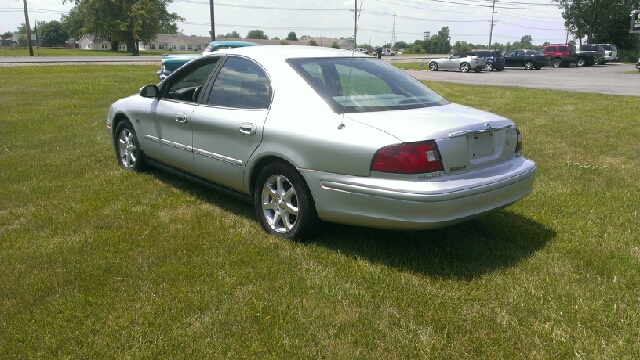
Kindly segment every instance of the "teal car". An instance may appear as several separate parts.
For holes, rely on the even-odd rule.
[[[161,69],[157,71],[158,78],[162,80],[168,76],[180,67],[193,59],[211,52],[223,49],[228,49],[249,46],[259,45],[251,42],[239,41],[213,41],[206,47],[202,54],[165,54],[162,60],[162,65]]]

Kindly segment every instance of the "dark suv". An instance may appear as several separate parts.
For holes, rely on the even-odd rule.
[[[587,66],[593,66],[591,65],[599,64],[604,61],[604,57],[605,53],[604,48],[595,45],[587,44],[581,45],[576,45],[576,58],[577,56],[576,64],[578,67]]]
[[[549,45],[544,45],[537,49],[538,52],[549,56],[551,60],[551,65],[556,68],[561,66],[568,67],[572,63],[576,63],[576,53],[575,46],[566,44],[551,44]]]
[[[467,53],[473,56],[477,56],[486,60],[485,70],[490,71],[494,69],[498,71],[504,70],[505,66],[505,61],[503,55],[500,51],[478,50],[479,51],[474,51]]]

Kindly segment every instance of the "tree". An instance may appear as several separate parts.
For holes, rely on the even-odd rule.
[[[340,49],[340,47],[337,41],[334,41],[331,46],[332,48],[336,49]]]
[[[6,32],[1,35],[2,40],[3,39],[9,39],[13,37],[13,33],[9,31]]]
[[[404,49],[409,47],[409,45],[404,41],[396,41],[393,47],[396,50]]]
[[[532,36],[530,35],[525,35],[521,38],[520,43],[520,47],[525,48],[532,48],[533,46],[532,42],[533,42]]]
[[[249,31],[246,37],[248,39],[266,39],[270,38],[261,30],[256,30],[258,29]]]
[[[112,42],[122,42],[126,44],[129,51],[135,56],[139,56],[139,42],[150,42],[153,38],[164,30],[178,29],[173,24],[184,19],[176,14],[168,12],[167,7],[174,0],[61,0],[64,3],[73,1],[76,5],[74,8],[84,21],[82,29],[93,34],[98,38],[107,39]]]
[[[241,35],[236,31],[232,31],[231,33],[223,34],[218,34],[217,37],[222,38],[241,38]]]
[[[456,41],[455,45],[453,46],[454,52],[458,54],[470,52],[472,50],[472,46],[465,41]]]
[[[286,39],[287,40],[293,41],[297,41],[298,40],[295,32],[294,31],[290,31]]]
[[[38,36],[41,41],[43,46],[49,46],[47,47],[58,46],[63,44],[69,39],[69,35],[64,29],[62,23],[54,20],[49,22],[41,21],[37,23],[39,32]]]
[[[281,40],[279,44],[282,45],[289,45],[289,43],[285,40]]]
[[[65,31],[72,37],[75,39],[79,39],[87,32],[84,25],[84,19],[82,15],[79,11],[77,6],[70,10],[68,14],[61,17],[61,22]]]
[[[311,46],[318,46],[317,42],[313,39],[311,39],[310,41],[309,39],[308,45]]]
[[[553,0],[563,12],[563,16],[567,30],[577,39],[581,45],[582,39],[586,37],[587,43],[609,43],[616,44],[617,47],[637,52],[640,47],[640,41],[637,35],[628,33],[629,25],[629,15],[632,9],[640,9],[640,0],[619,0],[615,1],[597,0]]]

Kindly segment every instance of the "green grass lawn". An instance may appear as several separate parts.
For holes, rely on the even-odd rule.
[[[249,205],[157,170],[137,174],[119,169],[105,126],[107,107],[116,99],[135,93],[144,84],[157,83],[155,66],[80,66],[0,67],[0,359],[26,358],[115,359],[139,358],[354,359],[636,359],[640,358],[640,126],[640,98],[503,87],[482,87],[431,82],[427,84],[452,101],[487,110],[514,119],[524,133],[524,153],[539,164],[534,193],[507,209],[469,222],[436,231],[396,232],[328,224],[307,243],[290,242],[264,234]]]

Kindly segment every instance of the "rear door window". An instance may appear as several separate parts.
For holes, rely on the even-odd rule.
[[[265,109],[269,107],[271,96],[270,84],[269,79],[260,66],[253,62],[243,58],[229,57],[225,62],[216,77],[213,85],[207,99],[206,104],[216,106],[247,109]]]

